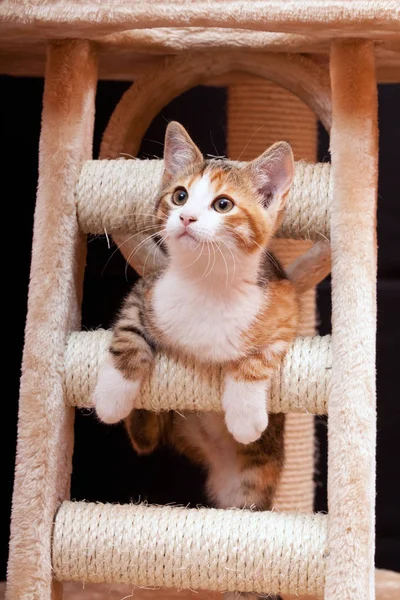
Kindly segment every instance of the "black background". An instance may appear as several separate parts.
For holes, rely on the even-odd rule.
[[[3,347],[7,367],[3,371],[2,434],[3,446],[0,478],[4,500],[1,513],[0,554],[0,578],[5,579],[15,450],[19,377],[26,308],[34,205],[37,180],[37,160],[43,80],[39,79],[0,77],[2,147],[4,151],[2,183],[2,213],[3,219],[2,270],[3,322],[6,326]],[[377,567],[400,570],[400,432],[399,361],[400,255],[400,121],[399,117],[400,85],[384,85],[379,88],[380,154],[380,173],[378,223],[379,251],[377,359],[378,387]],[[72,495],[76,499],[125,502],[140,499],[160,503],[173,502],[194,505],[205,502],[202,491],[203,474],[184,459],[165,450],[144,458],[138,458],[131,449],[121,426],[107,427],[97,423],[90,413],[77,413]],[[141,158],[161,156],[163,135],[167,121],[176,119],[185,125],[204,153],[224,154],[226,138],[226,89],[198,87],[177,98],[154,120],[142,143]],[[121,299],[136,278],[130,269],[125,275],[125,263],[117,251],[114,256],[102,237],[89,239],[83,310],[83,328],[108,327]],[[98,87],[94,153],[97,157],[102,133],[112,111],[128,84],[119,82],[100,82]],[[316,510],[326,510],[326,421],[317,419],[318,459],[316,479]],[[319,286],[318,301],[321,334],[330,333],[330,283],[325,282]],[[328,137],[321,127],[319,139],[319,160],[329,160]]]

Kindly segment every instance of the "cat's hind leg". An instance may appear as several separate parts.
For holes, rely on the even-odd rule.
[[[207,446],[207,450],[204,454],[208,460],[207,493],[214,507],[221,508],[228,508],[232,507],[263,511],[272,509],[275,494],[281,475],[284,463],[284,430],[285,416],[281,414],[270,414],[269,419],[269,425],[257,441],[247,445],[238,444],[227,432],[223,433],[223,420],[217,415],[212,417],[204,415],[204,442]],[[276,600],[276,596],[269,594],[267,589],[264,594],[233,592],[226,592],[223,600],[256,600],[265,599]]]

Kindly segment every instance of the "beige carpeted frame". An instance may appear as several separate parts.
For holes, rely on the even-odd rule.
[[[319,35],[331,46],[332,120],[332,178],[326,179],[326,195],[317,192],[325,204],[332,247],[333,315],[332,354],[326,353],[318,368],[332,370],[321,382],[317,374],[311,394],[318,395],[316,413],[324,412],[327,377],[331,376],[329,399],[329,515],[272,513],[254,514],[238,511],[195,511],[137,506],[106,506],[67,502],[73,444],[72,380],[77,377],[66,360],[74,343],[86,345],[78,330],[85,250],[82,229],[87,230],[82,214],[82,179],[90,170],[90,151],[94,118],[94,97],[97,78],[96,45],[84,40],[53,42],[48,46],[40,154],[40,168],[20,402],[17,460],[13,503],[7,599],[56,599],[61,593],[60,581],[70,578],[91,581],[127,581],[139,585],[192,587],[217,590],[263,591],[302,594],[325,594],[326,599],[371,600],[374,596],[373,548],[374,544],[375,414],[374,364],[376,249],[377,115],[373,41],[361,40],[332,41],[339,26],[346,39],[369,29],[366,37],[380,39],[379,25],[386,45],[396,43],[396,3],[363,2],[363,7],[347,14],[346,2],[304,3],[304,10],[264,1],[235,13],[240,3],[227,2],[227,12],[216,2],[204,12],[200,2],[187,3],[188,13],[181,6],[128,9],[127,3],[112,11],[88,8],[79,13],[36,2],[29,12],[25,3],[5,2],[0,10],[9,36],[13,26],[31,36],[33,22],[47,32],[42,38],[54,40],[56,28],[68,22],[68,33],[92,37],[100,15],[104,20],[97,34],[112,34],[132,26],[171,25],[204,25],[258,29],[268,25],[271,31],[281,32],[279,51],[293,47],[295,33]],[[118,158],[121,152],[136,153],[140,139],[155,113],[174,96],[195,84],[226,76],[234,69],[265,77],[300,96],[329,128],[331,119],[331,103],[327,70],[321,61],[298,54],[262,53],[259,38],[248,35],[246,44],[252,53],[210,51],[164,59],[139,79],[117,108],[104,137],[102,158]],[[123,244],[127,236],[117,219],[124,207],[109,222],[107,232]],[[283,410],[307,411],[309,397],[294,397],[293,390]],[[97,220],[98,177],[91,176],[92,192],[85,197],[93,206],[92,219]],[[89,390],[90,367],[78,373],[78,388]],[[286,369],[283,365],[278,383],[277,404],[284,398]],[[159,410],[172,407],[170,396],[155,406],[150,393],[147,407]],[[301,385],[304,369],[310,366],[315,348],[295,373]],[[109,199],[124,193],[125,180],[109,190]],[[100,334],[94,349],[94,362],[108,333]],[[304,239],[304,235],[291,222],[291,236]],[[222,48],[225,30],[216,30]],[[199,376],[195,366],[189,367],[192,379]],[[304,474],[310,491],[310,467]],[[168,372],[183,366],[168,364]],[[315,223],[309,237],[316,238]],[[137,256],[138,272],[144,264]],[[318,345],[318,337],[308,343]]]

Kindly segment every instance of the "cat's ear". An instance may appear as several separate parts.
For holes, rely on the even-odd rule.
[[[294,164],[293,153],[290,145],[286,142],[278,142],[272,146],[261,155],[249,164],[251,176],[253,183],[257,189],[261,197],[263,205],[266,209],[270,208],[279,211],[283,208],[287,193],[293,181],[294,175]]]
[[[167,127],[166,132],[164,150],[164,178],[167,180],[175,178],[186,171],[193,166],[200,165],[203,161],[203,156],[186,131],[183,126],[176,122],[170,122]]]

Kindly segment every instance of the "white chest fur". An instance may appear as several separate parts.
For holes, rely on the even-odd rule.
[[[156,283],[153,296],[153,307],[156,324],[177,347],[203,361],[222,362],[239,358],[242,354],[241,334],[248,330],[260,309],[262,298],[262,291],[257,285],[245,284],[227,287],[223,279],[219,289],[213,289],[185,278],[176,273],[167,271]]]

